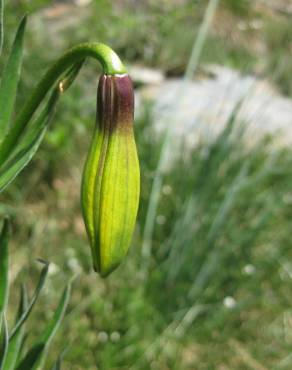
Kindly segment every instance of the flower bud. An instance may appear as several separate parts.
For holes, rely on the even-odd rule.
[[[140,183],[139,165],[133,131],[134,98],[132,84],[128,74],[122,75],[102,75],[99,82],[97,98],[97,121],[88,156],[85,164],[82,182],[81,197],[84,220],[91,246],[94,269],[99,272],[102,276],[106,276],[118,266],[128,250],[135,225],[138,207]]]

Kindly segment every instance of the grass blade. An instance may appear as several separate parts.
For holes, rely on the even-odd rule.
[[[52,369],[50,370],[61,370],[61,364],[64,356],[67,350],[66,348],[59,356],[55,363],[54,362]]]
[[[2,78],[0,86],[0,136],[3,137],[7,130],[10,123],[11,117],[13,112],[14,106],[20,74],[22,62],[23,48],[23,38],[25,29],[26,21],[26,17],[24,17],[21,22],[18,29],[7,63],[4,69],[2,74]]]
[[[14,370],[22,347],[22,345],[24,338],[24,325],[22,325],[20,330],[14,336],[9,342],[9,345],[7,354],[6,359],[3,365],[3,369],[1,370]],[[26,290],[25,289],[23,285],[21,288],[21,294],[18,312],[16,318],[16,323],[22,316],[26,310],[27,308],[28,303]]]
[[[3,22],[4,8],[4,0],[0,0],[0,56],[1,56],[3,44],[4,36]]]
[[[57,361],[55,363],[52,368],[52,370],[61,370],[61,357],[59,357]]]
[[[55,334],[60,324],[60,323],[64,316],[68,303],[70,295],[71,288],[71,284],[69,283],[65,288],[62,295],[55,313],[52,320],[51,320],[42,336],[41,337],[41,341],[46,343],[47,346]]]
[[[53,365],[51,369],[52,370],[61,370],[61,365],[64,357],[68,349],[68,347],[66,347],[61,353],[58,357],[56,361]],[[72,280],[71,281],[72,283]]]
[[[213,221],[206,239],[207,245],[210,245],[209,250],[210,249],[218,233],[228,218],[230,211],[233,206],[239,191],[245,183],[250,163],[247,161],[243,163],[242,167],[239,171],[234,181],[221,204],[215,217]],[[219,268],[222,254],[222,250],[215,248],[206,254],[206,258],[199,271],[194,281],[191,286],[188,294],[189,298],[194,300],[199,294],[205,286],[216,270]]]
[[[171,129],[171,125],[166,125],[167,129],[164,135],[164,139],[162,144],[160,156],[156,168],[149,199],[148,206],[143,234],[142,251],[142,259],[143,263],[141,269],[145,279],[147,278],[149,270],[151,256],[153,235],[154,234],[155,222],[161,190],[163,182],[163,169],[168,159],[168,151],[172,144],[173,135]],[[178,92],[178,97],[183,96],[185,83],[189,80],[191,80],[197,67],[210,26],[220,0],[209,0],[205,13],[203,22],[200,27],[199,33],[195,40],[189,62],[184,75],[184,81],[181,85],[181,87]],[[180,108],[182,98],[177,98],[173,105],[174,107],[164,117],[165,122],[172,120],[176,112],[176,110]]]
[[[0,239],[0,327],[2,327],[2,318],[7,304],[9,287],[9,278],[8,274],[9,270],[9,257],[8,246],[10,234],[10,227],[8,218],[5,218],[2,229]]]
[[[46,263],[41,272],[38,284],[35,290],[33,297],[30,302],[26,309],[22,314],[16,324],[14,328],[12,329],[9,340],[11,341],[21,328],[24,323],[28,317],[33,308],[33,307],[36,302],[41,291],[43,287],[47,276],[49,265],[50,264]]]
[[[47,326],[44,332],[39,339],[35,344],[28,352],[17,368],[17,370],[35,370],[39,368],[43,368],[43,364],[45,360],[46,353],[52,339],[60,325],[65,313],[69,299],[70,293],[70,289],[71,285],[68,284],[63,293],[59,302],[58,306],[52,319]]]
[[[9,338],[7,321],[4,313],[3,318],[3,338],[3,342],[1,343],[1,347],[0,364],[2,370],[2,365],[4,362],[6,358],[8,350],[8,346]]]

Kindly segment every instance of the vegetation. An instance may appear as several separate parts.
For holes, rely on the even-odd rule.
[[[0,238],[0,255],[1,261],[0,280],[1,284],[0,289],[1,294],[0,299],[0,320],[2,329],[1,332],[2,338],[0,356],[1,369],[6,370],[31,370],[41,368],[44,366],[47,353],[50,343],[56,332],[64,315],[67,306],[70,293],[70,284],[66,285],[54,314],[35,341],[27,348],[26,344],[29,332],[25,330],[26,321],[31,315],[31,313],[38,299],[40,293],[43,288],[49,270],[49,266],[46,262],[40,261],[44,266],[40,274],[39,280],[30,301],[29,302],[26,287],[23,283],[21,286],[18,309],[15,313],[15,322],[13,327],[9,330],[6,314],[6,310],[9,296],[9,250],[10,228],[9,221],[6,217],[4,221]],[[58,368],[61,356],[55,361],[54,369]]]
[[[291,149],[278,147],[269,136],[252,147],[247,146],[234,113],[223,132],[211,141],[203,140],[189,152],[185,152],[183,142],[171,166],[163,174],[163,182],[151,245],[151,254],[146,261],[141,252],[150,192],[163,141],[156,133],[150,107],[145,107],[144,112],[136,122],[136,136],[141,166],[141,201],[137,226],[129,256],[119,269],[104,281],[92,271],[89,247],[82,221],[79,202],[79,192],[82,167],[89,143],[90,128],[94,123],[95,85],[91,82],[97,71],[90,67],[64,96],[50,130],[33,161],[1,196],[0,214],[12,217],[13,236],[11,243],[11,281],[8,322],[12,324],[18,297],[17,285],[27,280],[31,290],[39,271],[35,259],[40,258],[52,262],[45,292],[39,298],[39,304],[26,324],[30,333],[29,344],[34,343],[41,333],[44,316],[48,320],[62,291],[65,282],[76,274],[67,315],[51,345],[46,369],[50,369],[66,346],[62,369],[78,370],[85,369],[169,369],[173,370],[262,369],[289,370],[292,364],[291,351],[291,238],[292,198]],[[19,102],[41,75],[48,60],[54,59],[61,47],[89,38],[107,42],[129,61],[160,68],[170,75],[180,75],[185,67],[204,9],[198,2],[185,2],[180,8],[171,2],[144,2],[140,5],[126,5],[114,9],[106,0],[88,5],[73,37],[70,25],[59,36],[61,41],[56,50],[54,37],[48,37],[48,48],[42,48],[45,35],[28,28],[23,79],[20,86]],[[201,60],[201,68],[207,62],[219,62],[248,71],[261,72],[272,78],[283,92],[291,94],[288,23],[285,16],[257,10],[247,1],[222,1],[214,25],[218,31],[218,20],[226,19],[232,25],[242,21],[246,31],[237,31],[233,40],[225,27],[228,22],[221,22],[220,35],[211,29]],[[17,11],[41,9],[47,2],[18,2],[19,6],[12,1],[7,6],[7,26],[13,28]],[[263,22],[262,28],[255,30],[250,23],[255,17]],[[263,55],[249,42],[264,41]],[[34,64],[29,63],[32,55],[36,56]],[[40,16],[37,12],[31,24]]]

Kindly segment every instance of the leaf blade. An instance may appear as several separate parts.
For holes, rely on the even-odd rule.
[[[0,237],[0,324],[2,328],[2,319],[7,303],[8,299],[9,283],[9,275],[8,277],[9,269],[9,255],[8,246],[10,235],[10,228],[9,219],[5,218],[4,220]]]
[[[48,102],[41,113],[33,123],[30,130],[27,133],[20,144],[17,149],[9,160],[4,164],[0,170],[0,193],[11,183],[23,168],[27,165],[34,155],[38,149],[41,143],[47,128],[50,122],[54,112],[55,107],[59,97],[59,93],[56,89],[52,94]]]
[[[47,262],[41,271],[39,280],[33,296],[33,297],[30,302],[26,309],[21,316],[17,322],[14,328],[12,329],[9,340],[11,341],[13,337],[17,334],[21,327],[28,317],[34,306],[43,287],[45,283],[48,272],[49,265]]]
[[[47,102],[39,115],[27,130],[16,149],[12,153],[10,157],[2,166],[0,169],[0,193],[10,184],[21,171],[30,161],[38,149],[41,143],[47,128],[52,119],[55,108],[61,94],[71,86],[78,74],[85,60],[82,60],[71,67],[66,73],[53,90]]]
[[[1,343],[1,353],[0,364],[2,370],[2,365],[5,361],[7,355],[8,349],[9,340],[8,327],[6,317],[4,312],[3,319],[3,327],[4,331],[3,336],[3,343]]]
[[[22,347],[22,345],[24,338],[24,325],[22,325],[20,329],[16,334],[9,342],[8,350],[5,361],[3,364],[2,370],[14,370]],[[22,316],[26,310],[28,305],[27,298],[27,294],[25,289],[22,285],[21,293],[21,297],[20,300],[19,307],[16,319],[16,324],[18,321]]]
[[[26,17],[24,17],[20,23],[15,38],[7,63],[3,71],[0,86],[0,134],[2,138],[7,130],[10,122],[14,107],[18,84],[20,76],[21,67],[22,63],[23,47],[23,42],[24,34],[26,23]]]
[[[54,364],[51,370],[61,370],[61,360],[62,362],[61,357],[60,355],[59,357],[55,363]]]
[[[1,56],[3,44],[4,38],[4,30],[3,25],[4,9],[4,0],[0,0],[0,56]]]
[[[44,332],[36,342],[34,346],[30,349],[22,360],[18,365],[17,370],[36,370],[39,368],[43,368],[43,364],[46,356],[47,351],[51,341],[59,327],[64,316],[68,303],[70,295],[71,285],[70,282],[64,290],[59,302],[58,306],[52,319],[47,326]]]

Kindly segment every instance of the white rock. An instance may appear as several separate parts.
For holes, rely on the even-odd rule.
[[[144,67],[136,65],[134,65],[129,67],[128,71],[133,81],[137,83],[144,84],[155,84],[153,85],[161,84],[164,80],[164,74],[159,70]]]
[[[223,129],[238,103],[243,102],[237,117],[237,121],[242,121],[246,126],[249,140],[254,140],[266,134],[280,135],[281,143],[287,144],[292,142],[292,101],[278,94],[274,88],[266,81],[250,75],[243,76],[240,72],[223,66],[209,66],[207,69],[214,77],[193,81],[184,81],[180,79],[170,79],[166,80],[156,87],[151,86],[151,94],[153,101],[153,114],[154,124],[157,131],[163,133],[167,130],[171,131],[172,135],[176,140],[180,137],[184,139],[187,145],[193,147],[197,141],[195,137],[215,135]],[[147,87],[137,92],[138,102],[137,113],[138,115],[144,97],[148,98]]]

